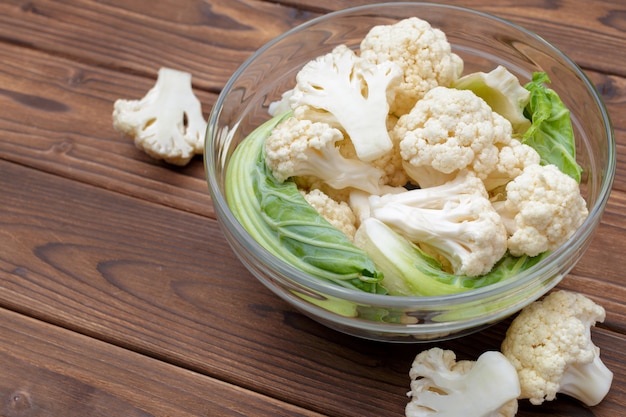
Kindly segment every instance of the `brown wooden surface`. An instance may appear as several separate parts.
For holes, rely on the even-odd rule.
[[[0,9],[0,416],[349,416],[404,416],[409,368],[415,354],[434,345],[398,345],[364,341],[329,330],[294,311],[250,276],[229,249],[216,223],[200,157],[182,169],[155,162],[112,131],[111,109],[116,98],[140,98],[153,85],[158,67],[167,66],[191,72],[206,115],[231,73],[259,46],[285,30],[330,10],[372,2],[321,0],[143,0],[3,0]],[[607,320],[592,332],[606,364],[616,373],[612,390],[601,405],[589,409],[565,397],[538,408],[521,401],[518,416],[626,416],[626,288],[624,281],[626,170],[626,5],[623,1],[552,0],[452,0],[448,3],[476,8],[511,20],[539,33],[574,59],[590,76],[608,105],[618,140],[618,167],[614,189],[598,234],[587,254],[559,287],[583,292],[607,308]],[[467,359],[499,346],[508,321],[477,334],[437,345],[456,350],[459,356]]]

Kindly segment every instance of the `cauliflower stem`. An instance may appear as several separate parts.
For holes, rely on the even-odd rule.
[[[157,81],[153,88],[141,100],[131,100],[119,99],[114,103],[113,120],[113,126],[115,130],[124,136],[133,139],[136,146],[155,159],[160,159],[170,164],[182,166],[188,164],[195,154],[202,154],[204,147],[204,137],[207,125],[202,113],[201,103],[192,90],[191,74],[165,67],[159,70]]]
[[[515,369],[501,353],[496,351],[486,351],[475,361],[464,360],[457,362],[453,351],[435,347],[420,353],[416,356],[409,373],[411,380],[411,391],[407,394],[412,398],[406,407],[406,417],[425,417],[429,416],[448,417],[470,416],[475,417],[513,417],[518,409],[517,398],[520,393],[520,386]]]
[[[454,180],[438,186],[379,196],[369,196],[371,216],[380,220],[411,241],[431,249],[449,265],[452,272],[458,275],[478,276],[488,273],[494,265],[507,252],[507,231],[488,198],[482,181],[470,171],[458,175]]]
[[[588,363],[580,363],[571,365],[563,376],[560,382],[559,392],[577,399],[589,406],[593,406],[599,404],[609,391],[613,378],[613,374],[602,361],[599,356],[594,356],[592,361]]]
[[[433,296],[457,293],[489,285],[515,277],[519,272],[529,268],[538,262],[544,257],[538,256],[533,258],[525,256],[517,257],[506,255],[499,261],[489,273],[479,277],[471,277],[445,272],[440,262],[376,218],[368,217],[361,225],[356,233],[354,243],[366,251],[384,275],[382,285],[391,295],[412,296]]]

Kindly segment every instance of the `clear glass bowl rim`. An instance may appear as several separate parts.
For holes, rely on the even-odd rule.
[[[522,288],[533,287],[533,283],[540,282],[548,274],[561,271],[561,265],[566,263],[568,256],[579,249],[590,239],[603,212],[610,194],[616,167],[615,144],[613,129],[609,114],[592,82],[574,61],[540,36],[510,21],[488,13],[460,6],[420,2],[392,2],[390,3],[379,3],[353,7],[325,14],[292,28],[265,44],[246,60],[233,74],[225,85],[211,111],[207,131],[204,156],[205,170],[211,196],[222,228],[226,228],[260,260],[264,262],[264,268],[284,277],[305,288],[324,294],[361,304],[394,308],[428,308],[448,306],[475,302],[485,298],[508,294]],[[600,111],[607,139],[607,168],[596,200],[590,209],[587,219],[568,241],[535,266],[523,272],[514,280],[506,281],[481,288],[455,294],[436,296],[393,296],[367,293],[349,289],[311,276],[275,257],[262,247],[241,225],[230,211],[211,162],[216,160],[212,139],[216,133],[222,106],[237,79],[250,65],[258,57],[290,35],[329,19],[345,15],[369,12],[378,8],[403,7],[409,6],[451,10],[477,16],[498,22],[532,38],[569,66],[580,78]]]

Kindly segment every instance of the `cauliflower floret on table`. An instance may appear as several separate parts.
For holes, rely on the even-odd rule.
[[[274,128],[265,142],[265,160],[273,175],[280,183],[292,177],[312,177],[325,183],[331,187],[340,190],[346,188],[355,188],[374,194],[382,193],[384,172],[368,163],[357,159],[345,158],[340,152],[336,142],[344,140],[343,132],[322,122],[315,122],[290,117]]]
[[[191,82],[191,74],[168,68],[160,68],[155,86],[141,100],[127,100],[119,99],[114,103],[113,120],[113,126],[116,131],[134,140],[135,145],[154,158],[163,160],[174,165],[185,165],[192,159],[194,155],[203,153],[205,132],[207,124],[203,116],[200,102],[193,92]]]
[[[529,399],[532,404],[538,405],[555,399],[557,393],[562,393],[578,399],[589,406],[597,405],[608,393],[613,377],[612,372],[601,362],[599,348],[592,343],[590,328],[597,322],[602,322],[605,317],[605,310],[584,295],[568,291],[561,290],[552,293],[524,308],[511,324],[501,347],[503,353],[513,365],[518,372],[521,388],[520,398]]]
[[[346,202],[341,201],[337,201],[332,198],[319,189],[314,189],[307,192],[301,191],[306,201],[313,207],[332,225],[342,232],[353,242],[356,231],[356,217],[351,208]]]
[[[339,45],[331,52],[307,63],[297,74],[295,87],[287,95],[291,108],[296,109],[302,106],[309,110],[311,120],[326,122],[345,131],[354,145],[358,158],[364,161],[371,161],[383,155],[393,147],[386,127],[389,105],[395,92],[395,85],[400,82],[402,71],[397,65],[389,61],[376,64],[362,59],[352,50],[345,45]]]
[[[435,87],[422,98],[409,113],[400,118],[391,133],[392,139],[399,142],[401,155],[404,161],[404,168],[408,176],[422,188],[439,185],[453,179],[460,170],[468,168],[475,172],[482,180],[486,180],[494,172],[494,179],[507,174],[510,166],[523,166],[535,162],[538,158],[531,157],[533,151],[512,138],[512,130],[510,122],[492,110],[487,103],[471,91],[442,87]],[[508,147],[516,147],[523,152],[514,150],[504,151]],[[495,182],[501,185],[499,180]]]
[[[406,238],[422,247],[427,252],[441,260],[444,265],[448,265],[453,273],[458,275],[477,276],[488,273],[506,252],[507,233],[503,223],[489,200],[483,184],[471,171],[464,171],[453,180],[440,186],[410,190],[404,192],[369,197],[369,215],[381,221]]]
[[[390,112],[399,116],[408,113],[418,100],[422,98],[426,92],[437,86],[450,86],[461,74],[463,70],[463,60],[453,52],[444,32],[431,26],[427,21],[414,17],[402,20],[392,25],[381,25],[373,27],[364,38],[360,44],[361,57],[374,63],[392,62],[400,66],[403,72],[402,82],[397,86],[395,97],[391,104]]]
[[[531,165],[506,186],[506,200],[492,203],[500,215],[508,232],[508,248],[511,254],[515,256],[527,255],[532,256],[558,248],[580,227],[589,214],[586,203],[580,192],[579,184],[571,177],[563,173],[555,165]]]
[[[454,351],[433,348],[417,354],[409,373],[411,380],[411,390],[407,395],[412,398],[405,408],[406,417],[458,417],[462,416],[481,417],[513,417],[518,409],[517,397],[521,392],[516,370],[500,352],[494,351],[485,352],[475,361],[464,360],[457,361]]]

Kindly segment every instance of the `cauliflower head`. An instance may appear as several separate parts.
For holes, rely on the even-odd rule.
[[[319,189],[313,189],[307,192],[301,191],[306,201],[321,215],[332,225],[342,232],[353,242],[356,231],[356,217],[351,208],[345,201],[337,201],[332,198]]]
[[[395,85],[400,82],[402,71],[395,63],[388,61],[375,64],[360,58],[356,53],[345,45],[338,45],[330,52],[307,63],[296,75],[296,84],[288,98],[292,109],[304,106],[309,109],[308,113],[319,119],[313,120],[326,122],[345,131],[353,144],[360,160],[369,161],[377,158],[389,151],[392,147],[387,128],[389,104],[395,92]]]
[[[612,372],[600,361],[599,350],[592,342],[590,329],[596,322],[605,320],[605,310],[584,295],[568,291],[561,290],[552,293],[524,308],[511,324],[500,349],[518,371],[521,388],[521,398],[529,399],[532,404],[537,405],[554,399],[559,392],[572,396],[591,406],[599,403],[608,392],[612,381]]]
[[[506,230],[497,213],[488,199],[483,183],[470,171],[464,171],[453,180],[439,186],[415,189],[397,193],[369,197],[369,215],[379,220],[439,260],[456,275],[479,276],[488,273],[507,251],[507,237]]]
[[[203,153],[205,135],[207,124],[203,116],[200,102],[193,92],[191,82],[191,74],[168,68],[160,68],[155,86],[140,100],[129,100],[119,99],[114,103],[113,120],[113,128],[121,134],[134,140],[135,145],[154,158],[179,166],[185,165],[192,159],[194,155]]]
[[[337,142],[342,141],[344,137],[341,131],[323,122],[316,122],[289,117],[274,128],[265,142],[265,158],[267,165],[276,179],[281,183],[292,177],[307,177],[309,183],[319,183],[320,181],[337,190],[351,187],[375,194],[381,193],[384,172],[368,163],[357,159],[345,158],[340,152]]]
[[[492,351],[485,352],[475,361],[457,361],[454,351],[433,348],[417,354],[409,373],[411,380],[411,390],[407,395],[412,398],[405,408],[406,417],[457,417],[461,416],[484,417],[513,417],[518,409],[517,397],[521,392],[516,370],[500,352]]]
[[[491,193],[500,188],[505,186],[511,181],[520,176],[526,167],[539,164],[541,159],[537,151],[529,145],[523,144],[518,140],[513,138],[507,143],[500,143],[495,145],[498,147],[498,158],[496,163],[488,173],[481,176],[486,189]]]
[[[556,249],[568,239],[584,221],[588,215],[586,203],[580,192],[579,184],[572,178],[562,172],[554,165],[541,165],[535,164],[525,168],[522,173],[506,185],[506,199],[502,202],[495,202],[494,206],[500,215],[507,229],[509,236],[507,245],[511,254],[515,256],[529,255],[534,256],[544,252]]]
[[[439,185],[450,180],[461,170],[467,168],[472,170],[483,180],[498,166],[500,148],[509,144],[512,139],[512,130],[510,122],[495,112],[479,97],[471,91],[442,87],[435,87],[422,98],[409,113],[400,118],[391,133],[393,140],[398,140],[406,174],[422,188]]]
[[[431,26],[430,23],[416,17],[412,17],[390,25],[384,25],[374,26],[363,39],[360,45],[361,57],[367,60],[378,64],[389,61],[398,64],[403,72],[402,82],[397,86],[395,98],[391,103],[390,112],[399,116],[408,113],[418,100],[423,97],[426,92],[437,86],[449,86],[460,77],[463,70],[463,60],[453,52],[444,32]]]

